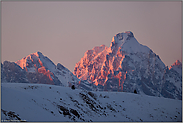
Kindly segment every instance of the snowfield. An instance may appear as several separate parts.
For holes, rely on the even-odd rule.
[[[72,90],[72,88],[53,85],[39,84],[15,83],[1,83],[1,121],[16,121],[41,122],[70,121],[81,121],[79,122],[87,121],[85,122],[92,121],[99,122],[101,121],[106,122],[104,121],[112,122],[116,121],[121,122],[130,121],[142,121],[146,122],[151,121],[182,121],[182,100],[169,99],[167,98],[143,95],[121,92],[99,92],[87,91],[78,89]]]

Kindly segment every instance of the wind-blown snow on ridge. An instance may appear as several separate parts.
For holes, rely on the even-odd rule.
[[[73,121],[86,122],[90,121],[99,122],[111,122],[126,122],[124,121],[131,122],[137,121],[136,122],[142,121],[146,122],[151,121],[159,121],[157,122],[166,121],[171,122],[177,121],[182,122],[182,102],[179,100],[155,97],[145,95],[141,95],[122,92],[98,92],[86,91],[78,89],[72,91],[71,88],[59,86],[42,84],[8,83],[2,83],[1,86],[2,95],[1,112],[1,121],[13,121],[42,122],[68,122]]]
[[[138,94],[144,94],[154,96],[164,97],[176,99],[182,99],[182,81],[180,76],[169,70],[161,60],[159,56],[154,53],[150,48],[141,44],[135,39],[134,34],[130,31],[126,31],[128,32],[120,33],[116,34],[113,38],[109,48],[103,45],[95,47],[91,50],[86,51],[84,55],[78,63],[76,63],[73,74],[77,76],[80,80],[86,80],[95,85],[96,86],[92,86],[97,90],[112,91],[135,92],[133,91],[136,90]],[[95,49],[100,49],[99,52]]]

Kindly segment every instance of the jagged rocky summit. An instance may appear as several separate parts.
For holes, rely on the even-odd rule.
[[[1,79],[3,83],[7,82],[12,83],[31,83],[48,84],[53,85],[68,86],[79,82],[79,80],[75,75],[62,65],[59,62],[56,66],[48,57],[44,56],[41,52],[37,52],[31,54],[26,57],[22,58],[22,59],[15,62],[4,61],[3,65],[1,62]]]
[[[104,45],[94,47],[92,50],[87,50],[84,55],[78,63],[76,63],[73,74],[77,76],[79,79],[87,81],[91,84],[94,89],[102,91],[114,91],[131,92],[133,93],[135,89],[138,94],[144,94],[148,95],[169,98],[182,100],[182,74],[179,72],[182,71],[182,65],[178,61],[169,68],[163,63],[159,56],[154,53],[150,48],[139,43],[136,39],[131,31],[127,31],[126,32],[117,34],[113,37],[109,48]]]
[[[180,76],[182,76],[182,64],[179,60],[175,60],[177,61],[171,65],[169,69],[172,70],[173,70],[179,73]]]

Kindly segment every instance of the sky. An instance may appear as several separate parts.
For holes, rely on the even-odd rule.
[[[109,47],[113,36],[120,32],[132,31],[138,42],[149,47],[151,49],[159,56],[166,66],[169,66],[177,60],[182,61],[182,50],[181,27],[182,22],[181,11],[182,3],[177,1],[173,2],[153,2],[139,1],[135,2],[133,1],[129,2],[125,1],[107,1],[103,2],[89,1],[88,2],[82,1],[71,2],[61,1],[57,1],[53,2],[49,1],[39,2],[34,1],[24,2],[19,2],[3,1],[1,4],[1,62],[6,60],[15,62],[32,53],[39,51],[52,60],[55,64],[60,63],[73,72],[76,63],[80,61],[86,51],[91,49],[96,46],[105,45]]]

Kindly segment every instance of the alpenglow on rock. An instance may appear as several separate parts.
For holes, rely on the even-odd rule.
[[[143,94],[168,98],[178,99],[182,99],[182,80],[181,76],[176,72],[178,71],[169,70],[167,66],[163,63],[159,56],[154,53],[150,48],[141,44],[135,39],[134,34],[130,31],[128,31],[123,33],[119,33],[114,36],[109,48],[103,45],[95,47],[91,50],[86,51],[84,55],[78,63],[76,63],[73,74],[77,76],[79,79],[88,81],[95,86],[93,86],[96,90],[105,91],[118,91],[129,92],[133,93],[135,89],[138,94]]]
[[[11,83],[31,83],[48,84],[52,85],[69,86],[69,84],[74,84],[79,82],[79,80],[75,75],[62,65],[59,62],[56,66],[48,57],[44,56],[41,52],[35,52],[37,53],[32,53],[29,55],[16,62],[12,62],[6,61],[2,64],[1,62],[1,79],[2,83],[6,83],[4,82]]]

